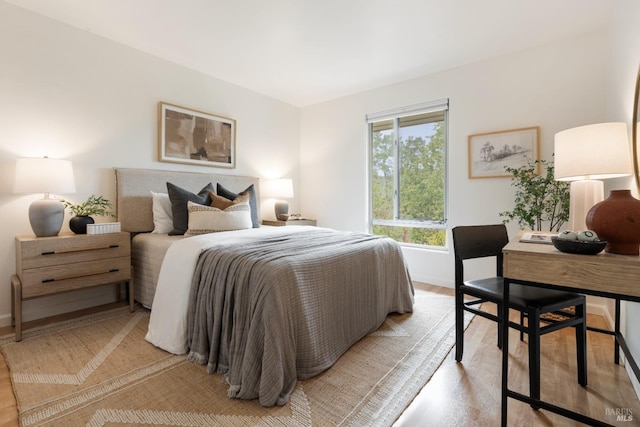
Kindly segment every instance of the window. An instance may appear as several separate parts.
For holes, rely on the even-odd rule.
[[[446,246],[446,158],[448,99],[375,114],[367,115],[370,150],[371,231],[375,234],[388,236],[401,243],[442,247]]]

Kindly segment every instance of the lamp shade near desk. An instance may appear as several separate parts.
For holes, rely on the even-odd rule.
[[[23,193],[27,194],[38,193],[44,193],[44,198],[32,202],[29,208],[29,219],[34,234],[38,237],[56,236],[60,232],[64,217],[64,205],[56,199],[50,197],[50,193],[61,194],[75,193],[75,185],[72,165],[71,161],[45,158],[17,158],[16,163],[14,193]]]
[[[626,123],[602,123],[573,128],[555,134],[554,152],[555,180],[571,181],[570,192],[569,229],[575,231],[586,229],[586,217],[589,209],[604,199],[604,186],[601,180],[631,175],[632,168]]]

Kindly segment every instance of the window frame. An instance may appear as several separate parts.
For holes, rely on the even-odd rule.
[[[414,228],[422,228],[438,230],[446,230],[448,222],[449,176],[448,172],[449,168],[448,154],[449,150],[449,100],[446,98],[425,103],[413,105],[366,115],[366,129],[368,160],[367,165],[368,203],[367,213],[368,217],[368,230],[372,233],[374,225],[393,226],[408,226]],[[443,220],[415,220],[399,219],[400,196],[399,191],[399,178],[400,174],[399,163],[399,141],[398,134],[400,118],[434,112],[442,112],[444,116],[443,125],[444,140],[443,155],[444,182],[443,187],[444,194],[443,199]],[[394,185],[393,208],[394,219],[373,219],[373,139],[372,124],[379,121],[393,120],[394,141],[393,178]],[[406,242],[397,242],[402,245],[443,250],[447,250],[447,242],[442,246],[436,246]]]

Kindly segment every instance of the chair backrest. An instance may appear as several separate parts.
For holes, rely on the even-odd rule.
[[[508,243],[508,236],[505,224],[498,224],[494,225],[458,226],[452,229],[456,269],[456,282],[462,282],[462,260],[487,257],[496,257],[496,276],[502,276],[502,263],[503,259],[502,252],[503,247]]]

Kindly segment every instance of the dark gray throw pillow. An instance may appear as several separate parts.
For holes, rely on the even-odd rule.
[[[217,189],[216,194],[220,196],[224,197],[230,200],[234,200],[237,196],[249,193],[249,203],[251,212],[251,216],[253,228],[259,228],[260,226],[257,208],[257,201],[253,184],[248,187],[240,193],[235,193],[229,190],[224,187],[219,183],[217,183]]]
[[[171,204],[173,220],[173,230],[167,234],[172,235],[183,235],[187,231],[189,214],[187,205],[188,201],[203,205],[210,205],[211,199],[209,195],[209,191],[214,191],[212,183],[207,184],[198,194],[192,193],[167,181],[167,190]]]

